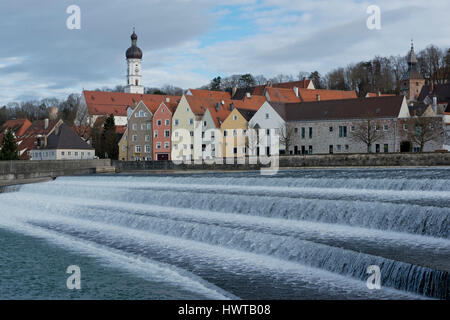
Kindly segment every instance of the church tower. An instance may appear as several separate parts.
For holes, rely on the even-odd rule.
[[[127,85],[125,88],[125,92],[129,93],[133,93],[144,94],[144,88],[142,85],[142,70],[141,66],[142,62],[142,57],[143,55],[141,49],[137,45],[137,36],[133,28],[133,33],[131,36],[131,47],[127,49],[126,53],[127,67]]]
[[[411,49],[408,55],[407,60],[408,66],[408,70],[405,74],[401,80],[400,88],[401,94],[405,96],[410,101],[416,101],[422,89],[425,84],[425,80],[418,68],[418,63],[417,59],[415,55],[413,42],[411,42]]]

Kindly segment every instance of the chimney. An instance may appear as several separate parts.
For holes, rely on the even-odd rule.
[[[294,86],[293,88],[296,96],[298,99],[299,95],[299,88]]]
[[[216,107],[216,111],[219,111],[220,107],[220,103],[218,102],[217,101]]]
[[[317,94],[316,96],[316,100],[319,101],[320,101],[320,94]]]
[[[166,103],[169,103],[170,102],[170,98],[168,97],[166,97],[165,101],[166,99]]]
[[[437,114],[437,98],[435,95],[433,98],[433,103],[432,107],[435,114],[436,116]]]
[[[44,121],[44,130],[46,130],[48,128],[49,124],[49,120],[47,117]]]
[[[231,112],[234,108],[234,103],[231,103],[230,106],[230,107]]]

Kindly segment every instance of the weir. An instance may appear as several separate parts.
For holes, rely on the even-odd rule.
[[[41,230],[52,241],[52,234],[68,238],[72,241],[107,248],[126,257],[132,255],[174,266],[236,297],[251,299],[265,298],[380,299],[436,298],[449,300],[450,244],[450,169],[361,170],[313,170],[284,172],[274,177],[263,177],[255,173],[238,173],[198,175],[99,176],[65,177],[37,185],[20,186],[16,191],[1,194],[0,229],[26,225],[31,230]],[[368,265],[378,265],[381,270],[382,290],[368,290],[365,282],[369,276],[366,272]]]

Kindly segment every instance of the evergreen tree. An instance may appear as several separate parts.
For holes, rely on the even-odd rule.
[[[18,147],[12,130],[8,129],[5,134],[3,140],[0,152],[0,160],[19,160],[18,153]]]
[[[217,77],[213,79],[212,80],[210,84],[210,90],[215,91],[221,91],[221,84],[222,80],[220,76]]]
[[[118,146],[118,140],[116,132],[116,128],[114,119],[114,115],[111,114],[108,118],[105,119],[101,140],[102,154],[100,155],[104,158],[109,158],[117,161],[119,151]]]

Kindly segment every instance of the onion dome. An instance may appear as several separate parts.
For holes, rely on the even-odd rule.
[[[136,45],[137,43],[137,36],[134,30],[133,29],[133,33],[131,36],[131,43],[132,43],[131,47],[127,49],[126,54],[126,59],[142,59],[143,53],[142,55],[142,50]]]

